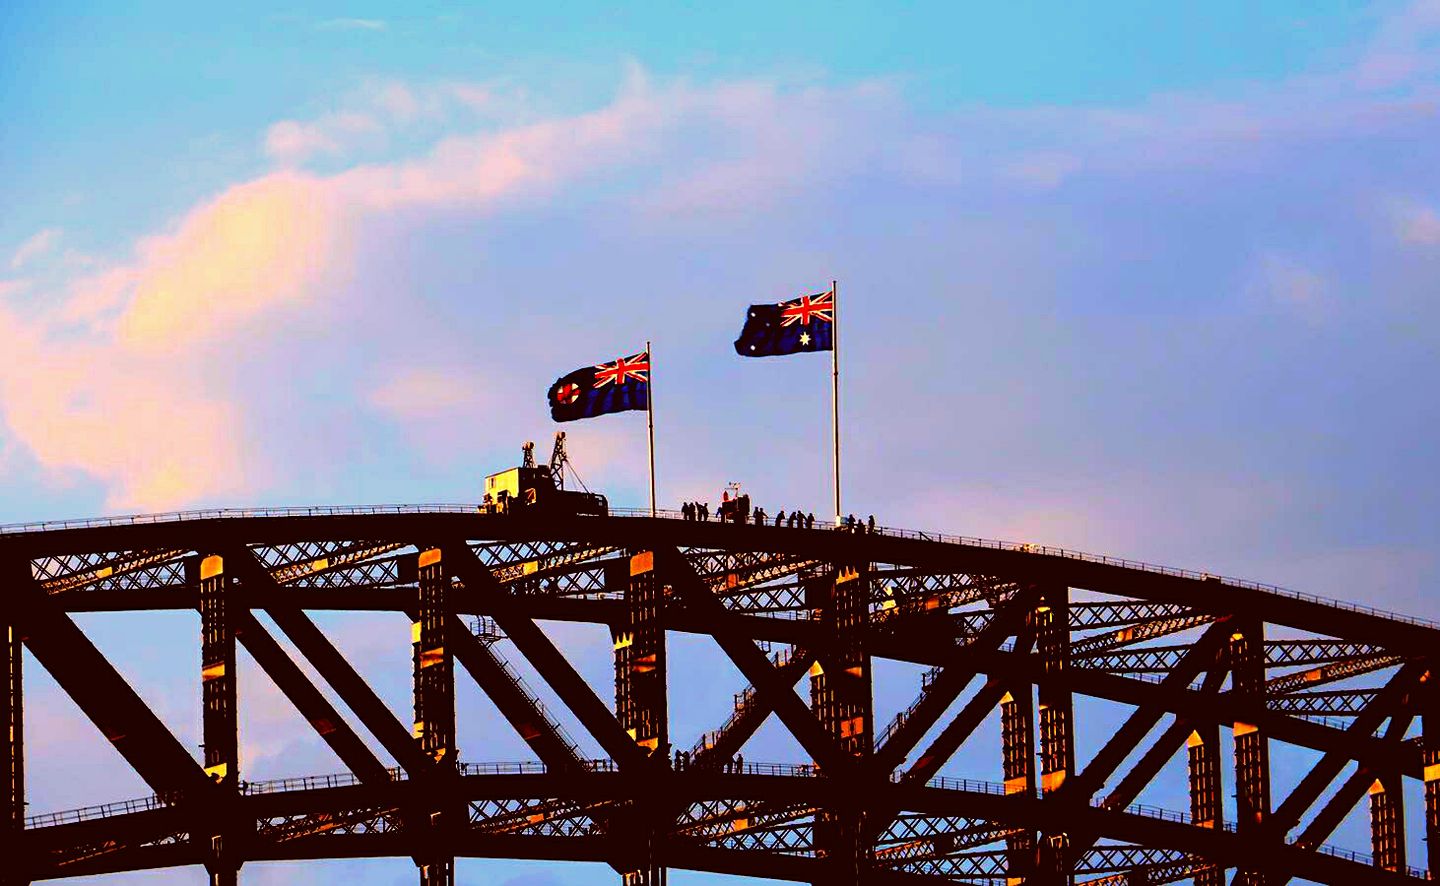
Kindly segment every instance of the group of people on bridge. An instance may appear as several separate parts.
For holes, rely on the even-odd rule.
[[[752,523],[758,526],[766,525],[772,518],[762,507],[751,509],[749,495],[740,495],[732,499],[727,492],[718,517],[723,522]],[[807,513],[797,509],[789,512],[782,510],[773,515],[773,526],[780,527],[814,529],[816,518],[813,512]],[[862,522],[853,513],[843,519],[839,528],[847,532],[871,534],[877,532],[876,521],[873,514]],[[680,510],[685,521],[708,521],[710,517],[709,504],[705,502],[683,502]]]
[[[689,751],[675,749],[673,768],[676,772],[690,769],[693,762],[693,754]],[[727,774],[739,774],[744,772],[744,756],[737,754],[733,759],[724,761],[720,770]]]
[[[696,502],[684,502],[681,509],[683,519],[689,521],[708,521],[710,515],[708,503]]]

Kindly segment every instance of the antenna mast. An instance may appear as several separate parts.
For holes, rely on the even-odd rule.
[[[555,433],[554,445],[550,459],[549,465],[552,476],[558,489],[564,490],[564,473],[565,467],[568,462],[568,456],[565,445],[566,434],[563,430]]]

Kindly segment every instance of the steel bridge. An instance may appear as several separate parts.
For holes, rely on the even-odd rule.
[[[478,515],[470,505],[206,512],[0,528],[7,685],[0,711],[8,725],[0,880],[7,884],[181,865],[203,865],[214,885],[236,883],[245,861],[393,856],[414,859],[422,886],[453,883],[456,856],[603,862],[630,886],[664,884],[669,867],[822,884],[1284,884],[1295,878],[1336,885],[1430,880],[1406,864],[1405,780],[1422,793],[1428,869],[1440,870],[1440,625],[1249,583],[1050,548],[891,530],[863,534],[633,516],[546,518]],[[154,792],[147,798],[26,817],[22,650],[27,649]],[[197,761],[77,627],[72,614],[142,610],[197,611],[204,758]],[[349,771],[255,783],[241,777],[237,710],[236,645],[256,661]],[[323,610],[392,611],[412,622],[414,719],[399,720],[306,613]],[[747,680],[728,719],[702,736],[671,736],[667,713],[668,633],[709,635]],[[474,680],[539,761],[506,765],[457,759],[455,680]],[[537,625],[539,619],[608,625],[614,648],[614,704],[600,696]],[[888,723],[874,721],[872,662],[878,658],[928,666],[912,702]],[[998,708],[1002,747],[989,782],[948,778],[940,773]],[[734,763],[742,745],[774,716],[810,757],[800,764]],[[525,659],[605,756],[588,759],[509,664]],[[1188,809],[1166,810],[1135,803],[1173,758],[1188,771]],[[1288,791],[1272,790],[1270,755],[1277,743],[1305,749],[1317,761]],[[1334,830],[1361,802],[1368,804],[1370,855],[1329,847]],[[266,625],[274,625],[309,667],[303,669]]]

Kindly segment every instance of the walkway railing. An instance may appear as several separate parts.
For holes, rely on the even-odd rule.
[[[25,823],[26,829],[56,826],[163,808],[169,805],[156,796],[141,798],[27,817]],[[360,785],[361,780],[350,772],[285,778],[241,783],[241,793],[249,796]],[[750,762],[742,764],[728,764],[724,773],[772,777],[819,777],[820,769],[812,764]],[[461,776],[514,775],[539,775],[549,771],[543,763],[533,761],[458,763]],[[998,796],[1008,795],[1006,785],[999,782],[942,776],[936,776],[925,783],[926,788]],[[1188,825],[1193,821],[1188,813],[1145,804],[1131,804],[1118,811],[1153,819]],[[1317,852],[1365,865],[1374,865],[1371,856],[1328,844],[1311,848]],[[593,772],[615,772],[619,770],[611,759],[583,760],[586,770]],[[399,767],[387,770],[392,781],[403,781],[407,777]],[[1409,868],[1410,876],[1424,879],[1427,875],[1423,869]],[[1226,822],[1223,830],[1235,831],[1234,822]],[[1101,797],[1091,803],[1098,808],[1105,808]],[[889,779],[897,783],[902,776],[894,772]]]
[[[1260,582],[1045,545],[1013,542],[892,527],[876,527],[875,534],[886,536],[1056,557],[1190,579],[1212,581],[1225,585],[1269,593],[1326,606],[1440,630],[1440,622],[1381,609],[1350,601],[1324,597]],[[0,525],[0,535],[84,528],[171,523],[197,520],[250,518],[433,514],[439,513],[476,514],[478,505],[466,503],[411,504],[200,509],[163,513],[35,522]],[[610,516],[630,518],[651,516],[650,509],[611,507]],[[659,510],[657,516],[667,519],[683,520],[680,510]]]

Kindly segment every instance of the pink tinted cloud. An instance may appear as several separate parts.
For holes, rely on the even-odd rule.
[[[630,95],[597,112],[536,123],[492,134],[446,139],[424,158],[401,163],[361,166],[328,178],[283,171],[235,186],[192,209],[170,232],[138,240],[134,260],[75,280],[51,302],[24,310],[0,305],[0,335],[10,342],[13,358],[0,367],[0,406],[7,427],[46,469],[62,475],[91,476],[103,484],[111,509],[163,509],[206,498],[236,496],[264,481],[269,473],[246,457],[246,401],[262,393],[216,379],[217,356],[264,344],[268,330],[288,318],[321,315],[330,308],[354,259],[350,234],[356,225],[388,211],[439,206],[481,209],[516,195],[540,196],[564,182],[626,156],[626,145],[659,117],[662,107],[647,97]]]
[[[0,313],[0,323],[28,359],[0,365],[3,417],[16,439],[52,471],[98,479],[112,508],[156,508],[247,493],[266,481],[274,466],[245,457],[252,435],[303,434],[303,426],[256,428],[250,405],[277,392],[256,390],[240,368],[295,323],[318,329],[335,313],[358,262],[357,232],[378,222],[418,225],[425,216],[458,211],[481,220],[513,207],[541,205],[618,172],[641,171],[619,198],[622,207],[697,214],[761,207],[878,170],[954,188],[963,162],[967,179],[1014,187],[1016,169],[1026,170],[1031,186],[1057,184],[1068,176],[1130,174],[1139,166],[1224,163],[1226,151],[1254,153],[1268,139],[1344,131],[1358,122],[1384,127],[1393,115],[1412,120],[1426,109],[1388,101],[1357,102],[1350,95],[1319,110],[1300,100],[1314,91],[1312,84],[1229,104],[1172,96],[1130,109],[972,109],[940,131],[919,126],[893,91],[882,85],[788,91],[760,82],[654,87],[637,74],[612,102],[594,111],[442,139],[421,157],[353,166],[330,176],[280,171],[232,187],[189,211],[171,230],[136,241],[133,260],[88,274],[37,307],[33,299]],[[357,393],[397,421],[442,389],[421,378]],[[425,105],[406,89],[386,90],[383,113],[396,120]],[[388,330],[373,330],[354,346],[386,341]],[[306,378],[274,372],[285,387]],[[285,367],[287,354],[273,354],[273,364]],[[1428,237],[1422,221],[1411,236]]]
[[[1397,222],[1398,233],[1401,240],[1409,244],[1429,246],[1440,245],[1440,216],[1434,209],[1427,207],[1416,207],[1403,212]]]
[[[451,369],[409,367],[396,373],[370,392],[369,399],[372,406],[399,420],[424,420],[441,419],[466,406],[477,408],[476,400],[480,390],[478,381],[462,370]]]
[[[384,130],[381,124],[368,114],[350,111],[330,114],[310,122],[285,120],[272,124],[266,132],[264,148],[268,156],[284,165],[298,165],[318,155],[339,155],[359,141],[377,136]]]
[[[60,240],[62,233],[59,228],[45,228],[28,238],[16,249],[11,258],[9,265],[11,270],[19,270],[34,260],[43,256],[53,250]]]

